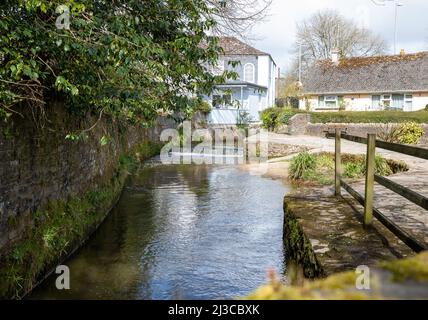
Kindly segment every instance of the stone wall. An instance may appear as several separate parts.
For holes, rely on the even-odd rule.
[[[97,121],[97,117],[78,118],[69,114],[59,102],[49,108],[46,112],[49,117],[41,121],[35,122],[31,119],[14,116],[6,123],[0,122],[0,253],[19,240],[24,229],[33,223],[33,214],[50,200],[66,200],[70,197],[79,196],[90,190],[95,188],[111,177],[118,165],[120,155],[130,150],[138,144],[148,140],[156,142],[162,129],[169,126],[168,121],[161,120],[154,129],[144,129],[120,125],[110,119],[102,119],[95,128],[87,133],[88,137],[85,141],[72,141],[65,139],[67,134],[90,127]],[[100,140],[104,136],[110,137],[108,143],[102,147]]]
[[[277,133],[284,133],[294,135],[308,135],[324,137],[328,131],[333,131],[337,128],[341,129],[347,132],[348,134],[357,136],[366,137],[370,133],[377,133],[384,129],[386,125],[377,123],[364,123],[360,124],[356,123],[329,123],[325,124],[321,123],[311,123],[310,115],[304,114],[297,114],[290,119],[288,124],[275,129]],[[421,141],[422,144],[428,144],[428,124],[422,124],[425,133]],[[390,127],[399,124],[388,124]]]
[[[289,134],[296,135],[302,134],[306,134],[307,132],[307,127],[309,123],[311,118],[310,115],[306,114],[296,114],[296,115],[292,117],[289,121],[288,128]]]
[[[348,134],[362,137],[366,137],[369,133],[375,134],[386,129],[384,129],[386,125],[380,124],[339,124],[331,123],[327,124],[315,123],[308,123],[306,129],[306,134],[316,136],[325,136],[326,131],[333,131],[337,128],[341,129],[347,132]],[[425,133],[420,143],[427,144],[428,142],[428,124],[422,124]],[[393,126],[399,124],[388,124],[388,126]]]

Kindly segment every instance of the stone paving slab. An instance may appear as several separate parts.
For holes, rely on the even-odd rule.
[[[310,242],[313,251],[323,271],[321,274],[326,275],[348,270],[352,270],[361,265],[373,266],[382,261],[406,257],[412,255],[412,251],[403,243],[378,222],[374,223],[373,227],[364,228],[362,222],[362,214],[354,210],[344,198],[333,196],[333,190],[329,188],[306,189],[302,188],[286,196],[284,202],[285,215],[284,222],[284,238],[286,246],[290,252],[302,251],[296,247],[296,242],[302,241],[296,238],[295,226],[288,226],[297,220],[302,232]],[[296,255],[301,257],[307,254],[302,252]],[[306,272],[306,277],[311,272]]]
[[[403,197],[376,183],[375,186],[375,207],[380,210],[383,214],[399,226],[418,239],[422,241],[428,246],[428,211],[414,204]],[[405,161],[411,170],[387,178],[423,195],[428,197],[428,161],[379,148],[377,148],[377,153],[388,159]],[[293,136],[270,133],[268,138],[271,143],[279,143],[303,146],[310,149],[312,153],[321,152],[334,152],[335,140],[320,137],[306,136]],[[342,153],[366,154],[366,145],[353,142],[342,139]],[[360,194],[364,195],[364,180],[351,183],[352,187],[357,190]],[[294,156],[290,155],[279,159],[272,159],[271,162],[276,161],[284,161],[289,160]],[[362,206],[356,205],[359,211],[362,211]],[[342,194],[346,194],[345,190]]]
[[[378,184],[375,184],[374,206],[388,218],[417,239],[423,242],[428,248],[428,211],[409,201],[405,198]],[[428,197],[428,172],[413,171],[397,174],[387,178],[391,180],[423,195]],[[360,194],[364,195],[364,181],[351,183],[352,187],[357,190]]]

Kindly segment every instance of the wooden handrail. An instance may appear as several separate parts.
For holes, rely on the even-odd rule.
[[[373,216],[377,219],[394,234],[414,251],[419,252],[424,250],[428,250],[427,246],[402,229],[373,206],[374,198],[374,181],[423,208],[428,210],[428,198],[416,192],[398,184],[382,176],[375,174],[375,163],[376,147],[409,155],[425,159],[428,159],[428,149],[379,141],[376,140],[376,135],[372,134],[368,134],[367,138],[363,138],[342,133],[336,128],[335,137],[335,195],[341,195],[340,188],[342,187],[364,207],[364,218],[363,216],[364,225],[371,225]],[[366,167],[365,196],[363,197],[348,184],[341,179],[341,138],[351,141],[368,145],[367,146]]]
[[[404,197],[413,203],[425,209],[426,210],[428,210],[428,198],[418,193],[395,182],[391,180],[376,174],[375,177],[375,181],[383,186],[396,193],[403,197]]]
[[[428,160],[428,149],[424,148],[407,145],[400,144],[376,140],[376,147],[395,152],[404,154],[423,159]],[[350,135],[345,133],[341,133],[341,138],[354,142],[363,144],[367,144],[367,138],[356,136]],[[335,134],[328,134],[328,137],[335,137]]]
[[[426,245],[422,243],[418,240],[411,236],[409,233],[402,229],[396,224],[383,215],[378,209],[374,208],[373,211],[373,215],[386,227],[395,235],[409,247],[415,252],[419,252],[424,251],[428,249]],[[341,184],[344,189],[359,203],[364,207],[365,201],[364,197],[343,180],[341,180]]]

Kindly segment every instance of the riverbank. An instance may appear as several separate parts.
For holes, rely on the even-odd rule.
[[[26,228],[20,240],[8,250],[3,251],[0,261],[0,297],[18,299],[24,297],[54,271],[55,266],[67,259],[81,247],[99,227],[120,198],[126,179],[131,171],[135,170],[139,163],[159,153],[160,145],[149,142],[145,142],[134,148],[132,152],[122,154],[118,164],[111,177],[107,182],[80,196],[70,197],[66,200],[51,200],[46,205],[39,208],[34,214],[35,218],[33,226]]]
[[[411,256],[412,251],[376,220],[372,228],[363,228],[362,221],[362,215],[341,197],[335,197],[332,189],[327,187],[321,188],[312,187],[308,189],[300,189],[284,198],[284,243],[291,260],[302,266],[306,278],[314,278],[348,270],[355,270],[358,266],[365,265],[372,266],[384,261]]]
[[[23,296],[59,262],[81,245],[103,220],[118,198],[122,190],[127,174],[137,159],[145,159],[158,152],[159,132],[170,124],[166,121],[160,121],[153,129],[145,129],[119,122],[107,117],[99,119],[89,114],[85,117],[79,116],[69,113],[62,103],[58,102],[50,104],[49,115],[42,128],[30,118],[23,118],[17,115],[10,118],[7,123],[0,123],[0,154],[2,158],[0,168],[0,298],[19,298]],[[81,132],[69,138],[65,138],[77,132]]]
[[[298,286],[286,286],[275,277],[272,278],[269,284],[260,288],[250,295],[244,298],[252,300],[373,300],[422,299],[424,300],[428,298],[428,253],[424,252],[408,259],[380,263],[368,269],[363,267],[360,272],[350,271],[336,274],[324,279],[313,281],[306,281],[302,284]],[[361,272],[366,271],[365,275]]]
[[[417,270],[417,274],[423,277],[427,274],[426,256],[419,256],[413,260],[414,253],[379,222],[375,220],[372,227],[363,228],[362,219],[362,207],[344,192],[343,197],[335,197],[332,186],[307,185],[303,183],[296,186],[294,190],[284,198],[284,243],[289,260],[296,269],[294,273],[308,279],[329,278],[313,282],[303,281],[303,286],[287,287],[275,280],[270,285],[255,292],[250,298],[259,299],[329,299],[428,298],[427,277],[416,283],[412,281],[396,284],[390,278],[391,273],[375,267],[381,265],[399,266],[415,264],[424,267]],[[375,205],[390,219],[422,241],[427,241],[428,221],[424,210],[378,185],[375,190]],[[409,167],[407,172],[390,175],[390,179],[424,194],[428,192],[426,185],[427,177],[426,169],[428,161],[384,150],[378,148],[377,152],[383,157],[400,163],[405,162]],[[334,151],[334,140],[317,137],[303,136],[291,136],[269,133],[269,142],[308,148],[309,153],[315,154]],[[287,155],[269,160],[264,174],[273,178],[287,179],[290,160],[296,155]],[[355,286],[357,274],[355,272],[359,266],[365,266],[374,271],[373,282],[377,285],[370,291],[357,290]],[[355,143],[344,141],[342,147],[343,152],[355,155],[365,154],[366,147]],[[359,179],[350,182],[361,194],[364,190],[364,182]]]

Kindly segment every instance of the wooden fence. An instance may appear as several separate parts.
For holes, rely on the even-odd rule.
[[[428,249],[426,245],[401,228],[374,207],[374,184],[376,182],[428,211],[428,198],[414,191],[409,189],[375,173],[375,165],[376,147],[420,158],[428,160],[428,149],[375,140],[377,139],[375,134],[368,134],[367,138],[352,136],[342,132],[336,128],[335,135],[329,135],[335,137],[335,195],[340,196],[342,187],[362,205],[364,206],[364,225],[371,225],[374,217],[377,219],[395,235],[413,250],[417,252],[423,251]],[[342,171],[341,154],[341,139],[345,139],[351,141],[367,145],[366,167],[365,190],[365,195],[364,197],[343,180],[341,176]]]

